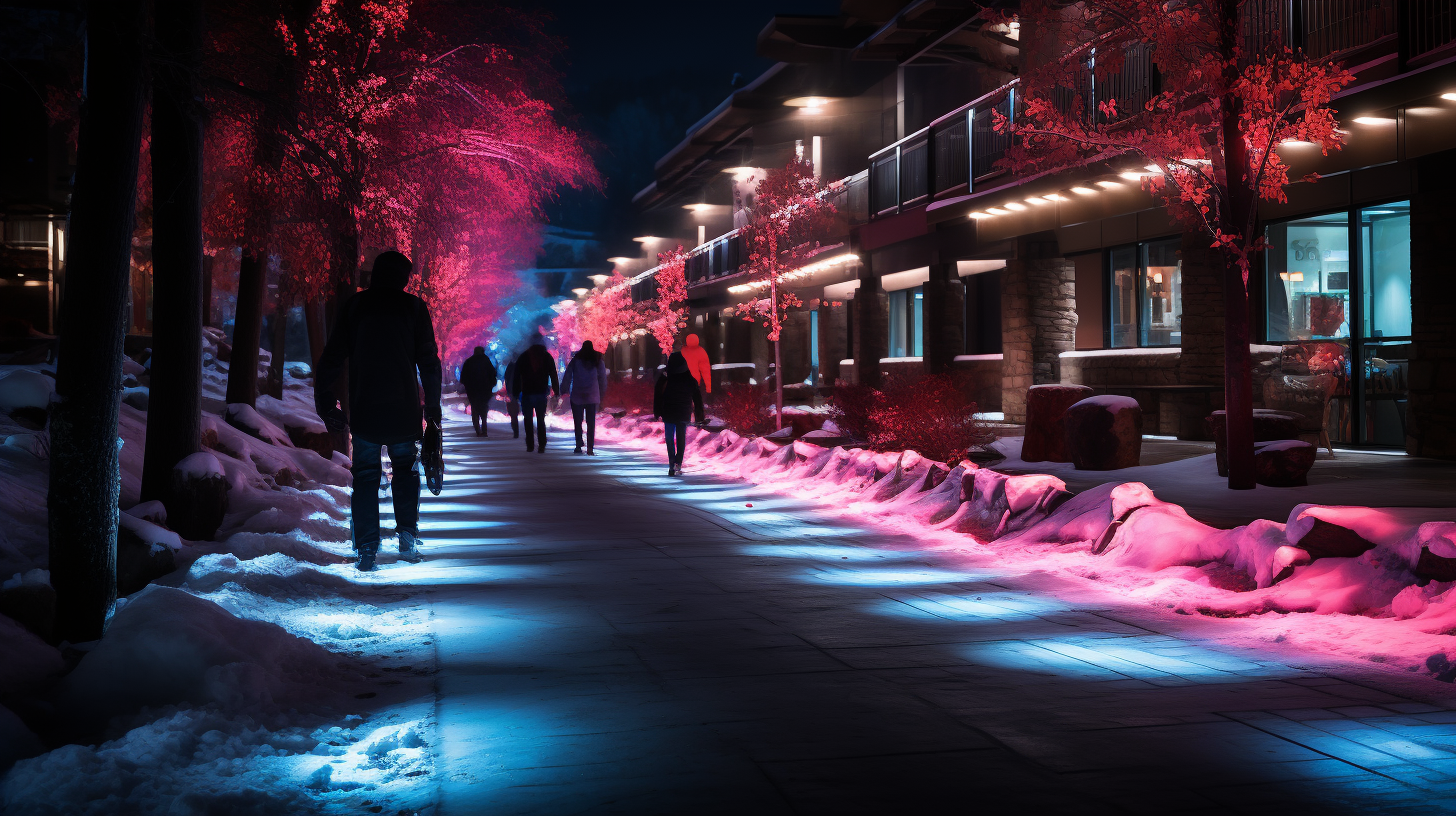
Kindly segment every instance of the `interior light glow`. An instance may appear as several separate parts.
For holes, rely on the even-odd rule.
[[[1079,186],[1071,188],[1072,192],[1082,195],[1095,195],[1100,191],[1086,187]]]
[[[1393,118],[1385,117],[1364,116],[1360,117],[1356,117],[1353,121],[1359,124],[1370,125],[1388,125],[1393,124],[1397,121]]]
[[[1005,205],[1006,208],[1013,211],[1023,211],[1027,209],[1026,205],[1016,202],[1007,202]]]

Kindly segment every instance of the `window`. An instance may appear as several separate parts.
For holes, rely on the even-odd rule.
[[[1336,379],[1327,421],[1328,433],[1334,442],[1399,446],[1405,444],[1408,365],[1411,348],[1411,294],[1409,201],[1389,204],[1269,225],[1266,231],[1266,340],[1298,348],[1281,362],[1281,373],[1295,377],[1330,375]]]
[[[804,384],[812,385],[817,381],[820,368],[820,352],[819,335],[820,321],[819,310],[817,308],[809,310],[809,333],[810,373]]]
[[[961,278],[964,286],[963,353],[968,355],[995,354],[1002,352],[1000,288],[1000,269],[974,274]]]
[[[1113,249],[1109,252],[1110,344],[1112,348],[1128,348],[1142,346],[1177,346],[1181,344],[1182,281],[1179,238]]]
[[[923,355],[924,338],[923,333],[923,286],[888,292],[889,315],[888,338],[888,356],[892,358],[919,357]]]

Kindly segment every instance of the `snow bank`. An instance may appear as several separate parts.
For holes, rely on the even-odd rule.
[[[10,413],[22,408],[45,410],[48,406],[54,390],[54,379],[38,370],[22,368],[13,371],[0,378],[0,411]]]
[[[1185,613],[1237,618],[1298,613],[1380,619],[1405,631],[1320,644],[1369,656],[1398,651],[1414,666],[1430,654],[1429,634],[1456,633],[1456,581],[1428,580],[1417,574],[1424,558],[1456,574],[1456,550],[1456,509],[1343,507],[1300,504],[1283,521],[1266,519],[1224,531],[1192,519],[1180,505],[1161,500],[1142,482],[1106,483],[1074,495],[1055,474],[1009,475],[963,462],[951,470],[912,451],[884,453],[838,447],[826,451],[801,440],[784,446],[723,431],[690,435],[686,460],[689,470],[736,477],[824,503],[837,512],[921,525],[930,541],[937,532],[961,535],[997,556],[1040,569],[1059,562],[1068,573],[1121,587],[1127,596]],[[662,453],[654,425],[631,417],[604,431],[617,441]],[[1177,462],[1132,470],[1141,473],[1157,467],[1179,472],[1194,465]],[[1095,400],[1097,405],[1114,409],[1127,398],[1109,397]]]

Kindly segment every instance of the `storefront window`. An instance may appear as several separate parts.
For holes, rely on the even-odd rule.
[[[919,357],[923,355],[923,287],[918,286],[911,289],[898,290],[888,293],[889,315],[889,356],[894,358],[909,357]]]
[[[1268,340],[1273,341],[1290,341],[1343,338],[1350,337],[1349,317],[1351,280],[1348,217],[1344,212],[1273,225],[1267,229],[1268,244],[1266,274]]]
[[[1132,347],[1137,346],[1137,255],[1134,247],[1113,249],[1110,254],[1111,274],[1111,301],[1110,305],[1111,325],[1111,346],[1115,348]]]
[[[1114,249],[1109,253],[1110,271],[1110,341],[1113,348],[1126,348],[1142,346],[1176,346],[1181,344],[1182,280],[1178,238]]]

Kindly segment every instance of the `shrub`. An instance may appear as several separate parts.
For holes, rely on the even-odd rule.
[[[838,387],[833,398],[831,415],[842,431],[867,441],[871,448],[879,451],[914,450],[931,459],[952,464],[966,458],[971,447],[989,443],[994,437],[982,423],[973,417],[977,406],[965,397],[965,392],[957,378],[948,374],[890,377],[881,390],[859,385]]]
[[[764,385],[729,384],[724,387],[716,409],[728,427],[735,432],[742,435],[760,435],[771,432],[774,428],[774,419],[767,407],[769,391]]]
[[[631,413],[642,413],[651,414],[654,400],[654,380],[648,377],[638,378],[630,375],[622,379],[609,383],[604,400],[604,407],[620,407]]]

